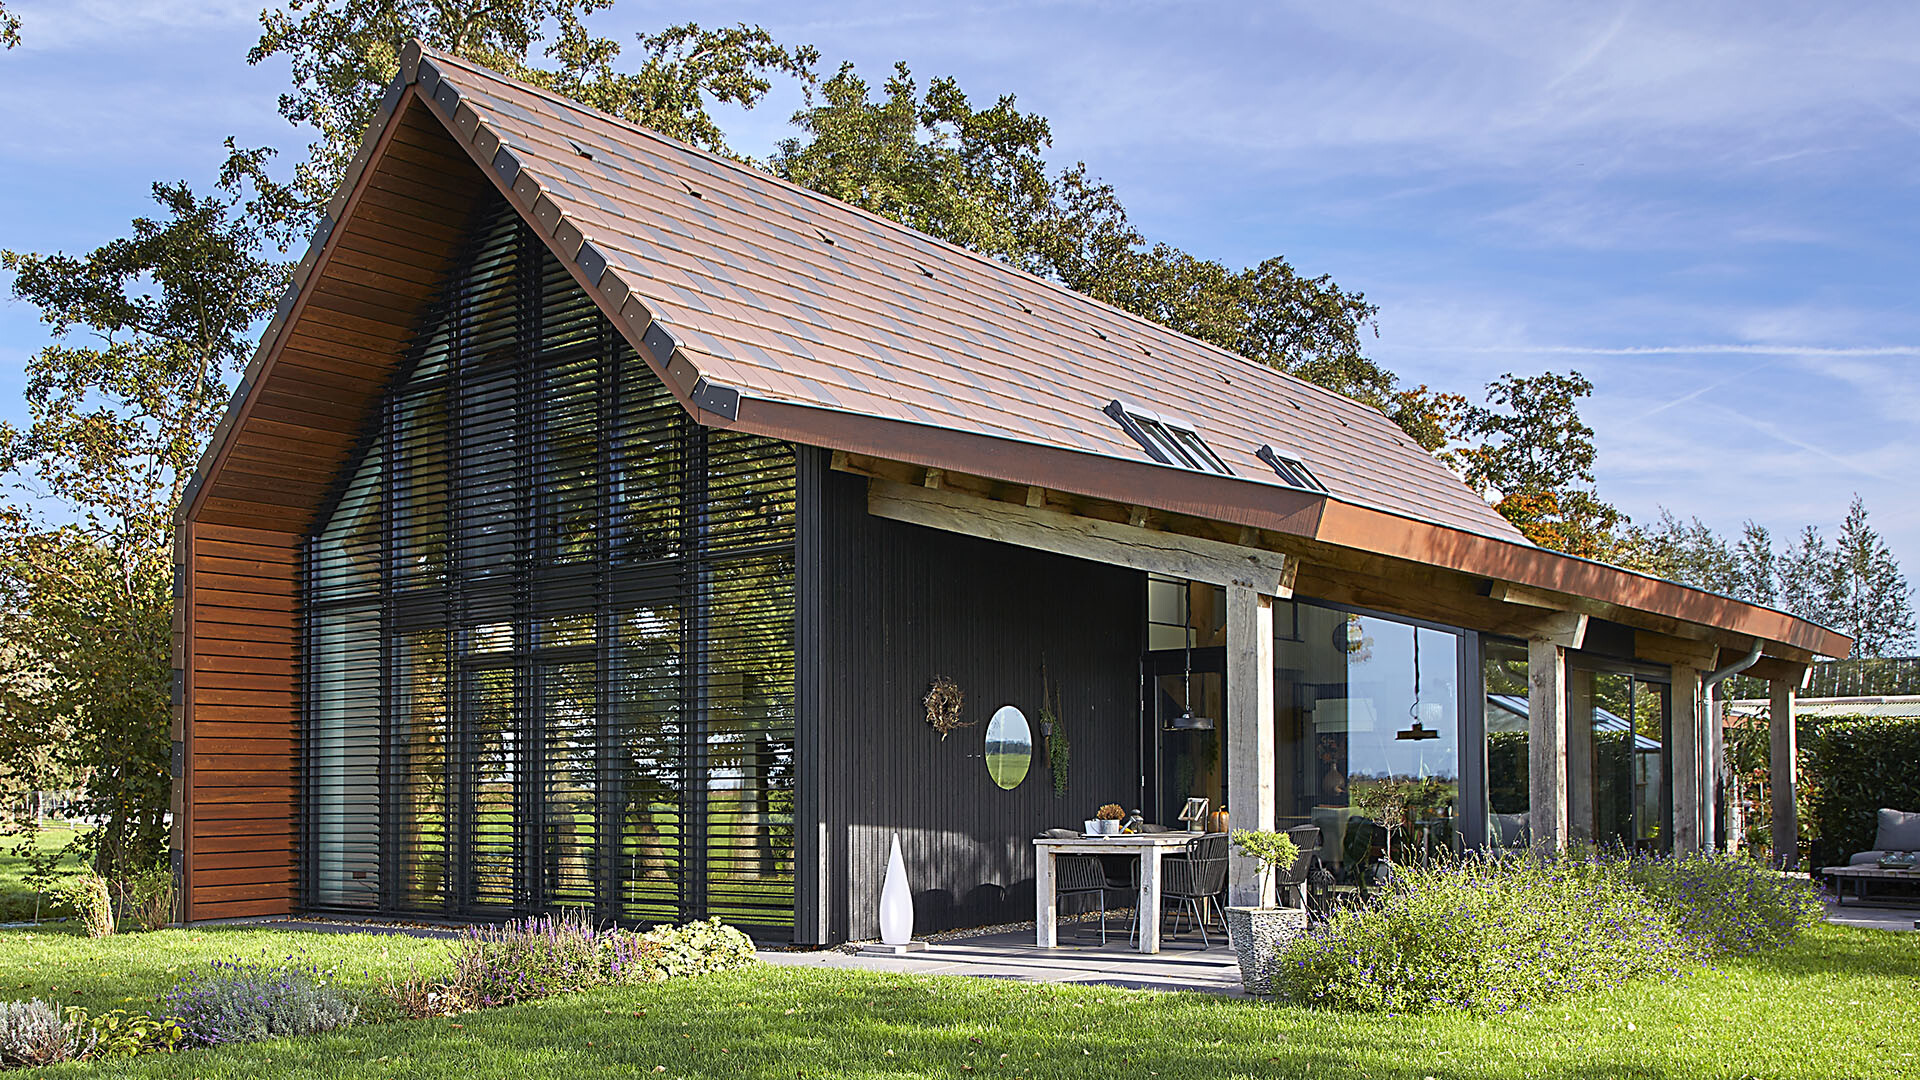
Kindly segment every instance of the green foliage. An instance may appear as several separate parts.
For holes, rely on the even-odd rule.
[[[1282,957],[1275,986],[1293,1001],[1359,1011],[1405,1013],[1451,1008],[1505,1012],[1579,992],[1621,986],[1638,979],[1676,977],[1715,957],[1747,955],[1786,947],[1819,922],[1823,910],[1814,887],[1742,857],[1705,853],[1672,859],[1615,851],[1586,850],[1562,855],[1529,852],[1402,868],[1388,892],[1370,905],[1341,910],[1322,928],[1294,943]]]
[[[1067,795],[1071,757],[1071,746],[1060,704],[1058,683],[1049,682],[1043,663],[1042,678],[1042,702],[1037,716],[1046,742],[1047,760],[1053,793],[1056,798],[1063,798]]]
[[[1673,858],[1634,860],[1628,868],[1632,883],[1667,910],[1681,928],[1712,955],[1747,955],[1787,945],[1821,920],[1825,911],[1815,886],[1808,879],[1779,873],[1741,854],[1693,853]]]
[[[1270,874],[1281,868],[1290,868],[1299,857],[1299,847],[1287,833],[1269,830],[1251,830],[1239,829],[1231,832],[1231,843],[1239,853],[1257,861],[1262,874]]]
[[[121,1010],[90,1014],[84,1007],[71,1006],[66,1009],[66,1025],[76,1040],[92,1047],[87,1056],[92,1059],[127,1057],[150,1052],[169,1053],[178,1048],[183,1038],[182,1028],[177,1020]]]
[[[8,11],[4,3],[0,3],[0,44],[8,50],[18,47],[21,43],[20,31],[21,23],[20,17]]]
[[[1814,837],[1814,865],[1842,864],[1853,853],[1873,849],[1879,808],[1920,811],[1920,718],[1833,718],[1798,723],[1803,787],[1808,788],[1807,824]]]
[[[135,873],[118,885],[123,913],[137,921],[145,930],[158,930],[170,924],[173,916],[174,882],[170,866],[157,865]]]
[[[1577,371],[1561,375],[1549,372],[1528,378],[1508,373],[1486,386],[1486,405],[1461,409],[1457,423],[1460,435],[1477,442],[1452,453],[1469,485],[1499,494],[1498,508],[1526,537],[1539,545],[1583,557],[1610,560],[1619,559],[1620,529],[1629,523],[1627,517],[1593,491],[1594,431],[1579,417],[1579,401],[1590,396],[1594,385]]]
[[[57,341],[30,357],[25,370],[28,427],[0,424],[0,477],[9,487],[0,506],[0,608],[7,611],[8,644],[32,678],[0,699],[0,749],[11,772],[60,769],[87,777],[81,812],[106,820],[84,840],[96,868],[110,877],[161,860],[169,802],[171,570],[168,552],[173,507],[227,401],[226,380],[251,351],[251,326],[270,310],[280,276],[258,256],[260,229],[238,209],[238,193],[198,197],[184,184],[160,184],[152,191],[165,216],[134,219],[131,234],[83,255],[0,253],[0,265],[13,272],[12,293],[36,307]],[[5,738],[5,729],[40,732],[39,738]],[[83,329],[93,342],[66,343]],[[51,754],[52,764],[33,762],[35,754]]]
[[[1449,1007],[1503,1012],[1576,992],[1619,986],[1633,979],[1679,973],[1705,957],[1649,896],[1629,886],[1623,864],[1525,855],[1399,870],[1392,889],[1371,905],[1339,910],[1324,927],[1294,942],[1282,956],[1275,977],[1276,992],[1293,1001],[1356,1011],[1414,1013]]]
[[[640,940],[657,947],[646,954],[646,962],[657,977],[678,977],[704,974],[750,965],[757,962],[753,944],[745,934],[715,918],[676,926],[663,926],[640,935]]]
[[[115,932],[116,922],[110,887],[106,879],[94,872],[83,872],[59,882],[52,891],[72,910],[89,937],[97,938],[109,936]]]

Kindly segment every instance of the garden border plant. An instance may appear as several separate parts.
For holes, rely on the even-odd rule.
[[[1697,853],[1674,858],[1591,848],[1564,853],[1495,853],[1397,868],[1393,884],[1370,905],[1344,909],[1286,949],[1272,980],[1275,992],[1294,1002],[1358,1011],[1406,1013],[1452,1008],[1506,1012],[1581,991],[1618,986],[1630,980],[1678,978],[1718,956],[1744,955],[1787,944],[1821,917],[1821,905],[1812,883],[1781,875],[1743,856]]]
[[[0,1002],[0,1069],[282,1038],[332,1030],[362,1021],[366,1015],[412,1018],[449,1015],[612,985],[666,980],[741,967],[757,962],[752,942],[743,933],[715,919],[639,932],[595,925],[583,911],[566,912],[468,928],[450,944],[443,966],[383,986],[372,999],[360,1002],[333,983],[332,974],[295,955],[273,960],[225,959],[180,977],[147,1014],[118,1010],[99,1014],[40,1001]]]

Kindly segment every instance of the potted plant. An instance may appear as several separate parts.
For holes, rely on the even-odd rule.
[[[1117,804],[1107,804],[1100,807],[1093,818],[1084,822],[1087,835],[1117,835],[1120,831],[1121,822],[1125,816],[1125,811]]]
[[[1226,907],[1224,917],[1242,970],[1243,984],[1249,993],[1260,995],[1271,993],[1271,981],[1280,953],[1291,939],[1304,932],[1307,924],[1307,910],[1278,906]],[[1267,830],[1236,830],[1231,835],[1232,844],[1241,855],[1254,859],[1258,866],[1259,895],[1266,896],[1275,874],[1283,867],[1291,868],[1300,855],[1298,845],[1285,833]]]

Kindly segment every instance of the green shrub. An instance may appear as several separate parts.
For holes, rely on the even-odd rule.
[[[756,963],[754,945],[744,933],[713,918],[680,926],[661,927],[641,935],[641,940],[657,947],[648,960],[658,977],[677,977],[730,969]]]
[[[172,1052],[184,1038],[182,1028],[177,1020],[117,1010],[95,1015],[80,1007],[67,1007],[67,1028],[92,1046],[87,1058],[98,1059],[129,1056],[151,1052]]]
[[[189,1045],[206,1046],[308,1034],[350,1025],[358,1015],[358,1007],[325,979],[316,968],[290,958],[283,963],[215,962],[207,973],[191,973],[160,999],[162,1005],[179,1027],[182,1041]]]
[[[1850,717],[1803,721],[1797,725],[1801,741],[1802,786],[1807,789],[1809,830],[1814,837],[1813,856],[1815,866],[1844,863],[1852,853],[1873,849],[1880,807],[1920,812],[1920,717]]]
[[[1650,896],[1631,885],[1624,861],[1521,854],[1475,858],[1445,865],[1397,868],[1394,886],[1373,905],[1337,912],[1329,922],[1286,948],[1274,978],[1276,992],[1294,1001],[1351,1010],[1405,1013],[1451,1008],[1505,1011],[1579,991],[1615,986],[1636,978],[1673,976],[1695,965],[1706,953]]]
[[[144,929],[152,930],[164,928],[171,923],[173,914],[174,886],[171,869],[164,864],[134,874],[121,884],[120,890],[123,900],[122,913],[135,919]]]
[[[113,935],[115,928],[114,906],[108,882],[98,874],[88,871],[58,882],[52,891],[73,910],[88,936],[96,938]]]
[[[1630,876],[1635,886],[1655,900],[1700,947],[1711,954],[1745,955],[1784,945],[1821,920],[1824,910],[1816,887],[1809,881],[1777,872],[1741,854],[1697,853],[1671,858],[1639,858],[1631,861]]]

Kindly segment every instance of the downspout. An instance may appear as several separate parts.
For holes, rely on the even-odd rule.
[[[1741,658],[1704,676],[1702,683],[1702,697],[1707,751],[1702,780],[1703,846],[1712,846],[1720,803],[1722,774],[1724,769],[1724,729],[1717,700],[1716,689],[1719,683],[1754,666],[1762,655],[1762,644],[1757,638],[1750,651]],[[1730,813],[1727,835],[1729,847],[1738,847],[1742,838],[1736,834],[1743,831],[1736,815]]]

